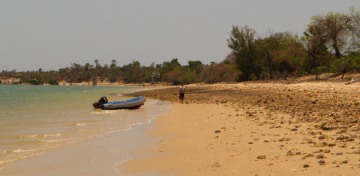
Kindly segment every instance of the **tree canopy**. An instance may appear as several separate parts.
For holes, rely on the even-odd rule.
[[[83,65],[77,63],[73,63],[68,67],[57,70],[49,71],[44,71],[41,68],[35,71],[17,72],[15,70],[9,71],[3,70],[0,75],[10,77],[12,76],[21,77],[21,83],[38,84],[51,84],[56,85],[64,81],[70,83],[90,82],[94,85],[100,82],[148,83],[167,82],[172,84],[204,82],[208,83],[274,79],[281,79],[299,76],[306,74],[319,74],[323,72],[337,72],[343,74],[350,71],[360,71],[360,12],[352,8],[346,13],[339,13],[331,12],[324,14],[316,15],[311,18],[302,36],[295,35],[289,32],[280,32],[272,33],[264,37],[259,37],[256,31],[248,26],[240,27],[236,26],[232,26],[226,45],[232,50],[225,58],[218,58],[221,62],[212,62],[208,64],[201,63],[201,59],[197,60],[190,60],[187,65],[181,65],[177,57],[159,64],[153,63],[149,66],[144,66],[139,61],[135,60],[131,63],[120,66],[116,59],[112,59],[109,65],[100,63],[100,59],[95,59],[93,63],[86,63]]]

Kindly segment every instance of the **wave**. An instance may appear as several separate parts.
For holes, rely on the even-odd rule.
[[[11,159],[6,158],[8,159],[2,158],[5,160],[0,160],[0,170],[4,169],[11,164],[19,160],[24,159],[35,156],[40,155],[43,150],[37,149],[39,150],[28,150],[20,149],[17,149],[10,151],[9,154],[16,154],[16,157],[12,157]]]
[[[8,136],[8,138],[27,138],[31,139],[36,138],[45,138],[56,137],[60,137],[64,134],[58,133],[51,133],[47,134],[32,134],[28,135],[12,136]]]
[[[114,114],[119,112],[126,111],[123,109],[120,109],[116,110],[98,110],[90,112],[90,113],[95,115],[108,114]]]
[[[49,143],[62,142],[70,142],[78,140],[76,139],[56,139],[52,140],[41,140],[39,141]]]
[[[47,137],[59,137],[63,135],[60,133],[56,133],[54,134],[43,134],[42,136],[46,138]]]
[[[13,153],[17,154],[22,153],[34,152],[41,151],[41,149],[24,149],[19,148],[11,150],[3,151],[4,154],[9,154]]]
[[[78,126],[76,127],[85,126],[88,124],[84,123],[74,123],[73,126]]]

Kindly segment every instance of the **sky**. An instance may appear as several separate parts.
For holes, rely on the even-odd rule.
[[[233,26],[241,27],[248,26],[257,31],[259,37],[263,37],[275,32],[290,32],[302,35],[312,16],[333,12],[348,12],[351,6],[360,11],[360,0],[0,0],[0,70],[31,71],[41,69],[47,71],[67,67],[74,63],[83,65],[87,63],[94,64],[94,60],[98,59],[101,65],[110,64],[112,60],[116,59],[118,67],[137,61],[146,66],[153,63],[159,64],[177,57],[182,66],[191,60],[199,60],[206,64],[213,62],[221,62],[231,51],[226,44]]]

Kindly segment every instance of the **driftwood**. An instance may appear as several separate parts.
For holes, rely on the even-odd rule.
[[[354,76],[356,77],[353,77],[350,81],[345,83],[345,85],[348,85],[355,82],[357,77],[359,76]]]

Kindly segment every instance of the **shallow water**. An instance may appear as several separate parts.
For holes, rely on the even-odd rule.
[[[114,166],[106,166],[110,163],[120,163],[132,158],[129,154],[134,148],[142,146],[145,139],[143,132],[144,128],[138,127],[144,124],[148,124],[157,116],[166,112],[168,103],[148,99],[144,106],[137,110],[94,110],[91,104],[102,96],[107,96],[110,101],[120,100],[130,98],[122,96],[123,93],[135,91],[143,89],[142,87],[114,87],[70,86],[0,86],[0,119],[2,123],[0,125],[0,173],[20,175],[19,168],[26,174],[26,169],[29,165],[29,161],[34,160],[30,163],[41,165],[42,161],[39,156],[46,156],[50,157],[50,152],[58,161],[62,160],[55,156],[60,156],[71,153],[71,155],[78,154],[80,159],[82,155],[90,157],[93,153],[95,158],[101,158],[102,154],[105,157],[101,163],[105,163],[104,167],[114,168]],[[95,154],[98,146],[102,150],[107,152]],[[107,175],[119,173],[116,169],[112,169]],[[117,156],[115,160],[105,156],[113,156]],[[67,174],[75,170],[69,168]],[[18,172],[11,172],[12,168]],[[47,173],[53,172],[50,168]],[[38,172],[33,175],[42,175]],[[142,139],[140,142],[134,138]],[[78,173],[86,174],[78,170]],[[88,161],[85,156],[84,160]]]

